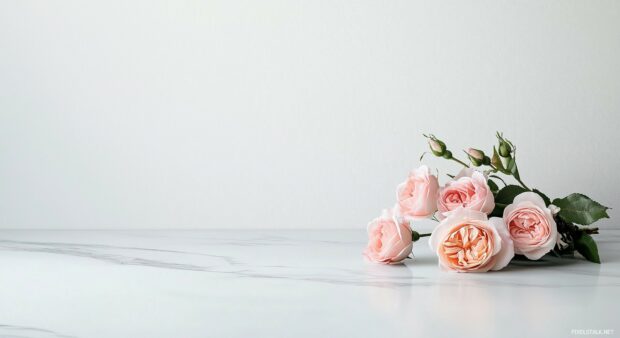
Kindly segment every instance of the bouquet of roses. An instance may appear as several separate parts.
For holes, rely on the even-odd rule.
[[[384,210],[381,216],[368,224],[369,241],[363,256],[374,262],[389,264],[397,263],[410,256],[413,243],[422,237],[430,236],[429,245],[438,256],[440,267],[461,272],[483,272],[502,269],[513,259],[539,260],[546,255],[561,257],[574,257],[575,250],[590,262],[600,263],[597,246],[591,234],[598,234],[598,228],[590,226],[601,218],[609,218],[606,207],[582,194],[574,193],[562,198],[551,199],[538,189],[531,189],[521,179],[516,161],[516,146],[497,132],[498,145],[493,147],[491,158],[481,150],[470,148],[465,151],[469,163],[457,159],[444,143],[433,135],[426,135],[432,154],[457,163],[464,167],[456,176],[448,175],[451,179],[441,188],[437,178],[425,164],[412,171],[404,182],[397,187],[397,203],[392,209]],[[411,228],[415,220],[431,218],[439,222],[431,234],[420,234]],[[512,177],[518,184],[508,184],[499,174]]]

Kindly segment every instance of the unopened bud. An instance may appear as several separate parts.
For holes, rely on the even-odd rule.
[[[473,158],[479,161],[482,161],[484,158],[484,152],[480,150],[472,148],[468,148],[466,151],[466,152],[470,158]]]
[[[507,142],[500,142],[499,149],[499,155],[502,157],[506,158],[510,157],[512,150],[510,146]]]
[[[434,155],[437,156],[442,156],[445,154],[446,150],[446,145],[442,141],[438,140],[435,138],[430,138],[428,142],[431,150]]]
[[[483,151],[477,149],[471,148],[469,148],[465,151],[468,156],[472,164],[477,167],[484,163],[485,156],[486,157]]]

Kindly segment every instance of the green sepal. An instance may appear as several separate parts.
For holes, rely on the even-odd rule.
[[[493,154],[491,160],[491,164],[499,171],[503,173],[506,173],[506,171],[499,155],[495,147],[493,149]]]

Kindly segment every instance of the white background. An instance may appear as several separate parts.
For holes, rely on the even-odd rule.
[[[525,182],[557,198],[578,191],[614,208],[620,203],[618,177],[620,136],[620,1],[169,1],[0,1],[0,228],[364,228],[367,221],[395,202],[395,187],[418,162],[426,146],[422,132],[432,132],[444,139],[457,155],[467,145],[490,150],[496,129],[504,132],[518,147],[520,170]],[[439,169],[442,181],[459,166],[429,156],[424,162]]]

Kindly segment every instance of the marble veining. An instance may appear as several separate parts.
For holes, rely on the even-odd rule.
[[[53,331],[39,328],[19,326],[9,325],[0,325],[0,337],[7,338],[37,337],[46,338],[44,337],[67,338],[74,338],[74,336],[65,335],[57,333]]]
[[[442,271],[424,239],[414,245],[413,258],[400,265],[384,266],[365,262],[361,255],[365,240],[363,231],[334,230],[330,231],[155,230],[145,231],[6,231],[0,231],[0,337],[321,337],[393,337],[458,335],[462,337],[520,337],[524,336],[569,337],[572,329],[614,329],[620,291],[620,230],[605,230],[598,239],[603,265],[592,264],[580,259],[546,259],[540,262],[513,262],[506,270],[483,274],[462,274]]]

